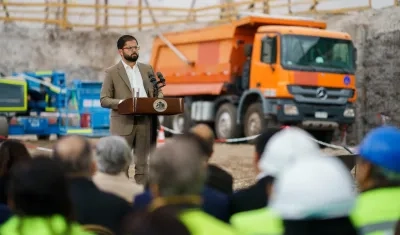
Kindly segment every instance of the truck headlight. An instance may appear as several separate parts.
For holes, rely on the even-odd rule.
[[[297,108],[295,105],[287,104],[286,104],[282,107],[284,108],[283,112],[284,110],[284,114],[289,115],[298,115],[299,113]]]
[[[343,114],[345,118],[346,117],[354,117],[355,115],[354,109],[352,108],[346,108]]]

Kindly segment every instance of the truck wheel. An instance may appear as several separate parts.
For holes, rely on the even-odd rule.
[[[179,124],[176,126],[179,126],[182,122],[183,120],[183,131],[179,132],[181,133],[189,131],[195,124],[191,117],[191,111],[190,104],[189,104],[185,102],[184,106],[184,110],[185,110],[183,114],[178,115],[176,116],[181,116],[181,117],[177,119],[176,123]],[[183,119],[180,118],[183,117]],[[180,131],[178,130],[177,130],[175,131]]]
[[[181,114],[177,115],[175,115],[171,117],[171,125],[173,130],[179,133],[181,133],[185,132],[185,116]]]
[[[246,111],[244,119],[244,127],[245,137],[249,137],[261,134],[266,128],[277,129],[279,129],[279,124],[274,117],[269,118],[265,118],[262,108],[262,104],[259,102],[250,105]],[[247,141],[249,142],[247,143],[254,144],[256,141],[256,139],[252,139]]]
[[[215,129],[216,135],[218,139],[227,139],[236,138],[240,136],[240,127],[239,129],[236,123],[237,114],[237,110],[235,106],[234,105],[229,103],[225,103],[219,107],[216,115],[215,124]]]
[[[50,139],[50,135],[37,135],[37,139],[40,140],[44,140],[45,141]]]
[[[262,111],[262,107],[261,103],[257,102],[250,105],[246,111],[244,119],[244,127],[245,137],[249,137],[260,134],[265,127],[265,123],[264,116]],[[255,143],[255,139],[247,141],[250,143]]]
[[[9,128],[8,122],[6,117],[0,117],[0,137],[7,138],[8,138],[8,134]]]

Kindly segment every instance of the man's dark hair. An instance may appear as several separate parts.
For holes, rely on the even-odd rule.
[[[46,217],[58,214],[64,216],[67,220],[69,222],[73,221],[73,214],[71,202],[69,194],[68,183],[61,165],[56,161],[45,155],[39,155],[29,160],[15,164],[17,165],[11,170],[11,172],[8,191],[11,198],[14,202],[15,206],[14,210],[17,215],[26,217],[33,216],[42,216]]]
[[[122,49],[125,45],[125,43],[129,41],[133,41],[134,40],[138,45],[138,43],[137,39],[133,36],[129,35],[124,35],[120,37],[117,42],[117,47],[118,49]]]
[[[280,129],[268,129],[258,136],[256,140],[255,149],[256,153],[260,156],[261,159],[263,153],[265,149],[265,147],[268,142],[272,136],[276,133],[280,131]]]

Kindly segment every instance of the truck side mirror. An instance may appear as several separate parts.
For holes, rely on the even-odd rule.
[[[262,39],[261,56],[261,61],[268,64],[272,64],[276,63],[277,43],[277,38],[276,36],[270,37],[272,36],[266,36],[266,37]]]

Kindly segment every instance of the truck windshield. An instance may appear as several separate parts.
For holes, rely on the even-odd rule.
[[[282,66],[288,69],[297,70],[320,71],[351,74],[355,72],[353,50],[354,50],[352,42],[348,40],[329,38],[312,36],[294,35],[282,35],[282,56],[281,60]]]

